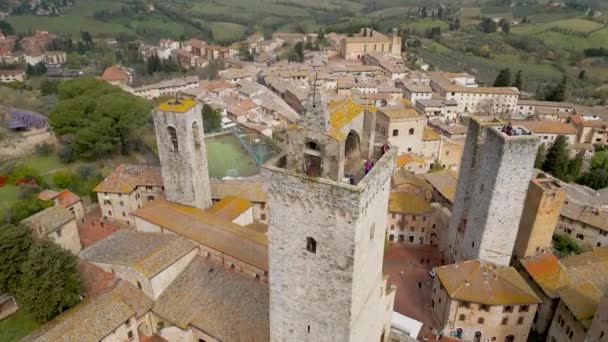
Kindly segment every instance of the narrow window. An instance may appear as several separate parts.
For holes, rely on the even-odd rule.
[[[519,325],[523,324],[524,320],[524,317],[519,317],[517,323]]]
[[[200,133],[198,125],[199,124],[195,121],[192,125],[192,131],[194,143],[195,148],[198,149],[201,147]]]
[[[399,134],[399,130],[395,129],[394,128],[392,135],[394,136],[398,136]]]
[[[311,237],[307,237],[306,240],[306,250],[311,253],[316,254],[316,244],[317,246],[316,240]]]
[[[370,240],[374,238],[375,228],[375,224],[372,224],[370,228]]]
[[[459,316],[459,320],[461,321],[465,321],[465,315],[464,314],[460,314]]]
[[[169,126],[168,125],[167,129],[171,143],[173,153],[174,152],[178,152],[179,150],[177,134],[175,127]]]
[[[137,286],[139,290],[140,289],[141,291],[142,287],[141,284],[138,280],[137,282]]]
[[[501,324],[503,325],[507,325],[508,321],[508,319],[509,318],[506,317],[502,318]]]
[[[478,320],[478,324],[484,324],[484,318],[483,317],[479,317]]]
[[[310,325],[307,325],[307,333],[310,333]]]
[[[414,128],[410,128],[409,131],[409,135],[413,135],[415,131]]]

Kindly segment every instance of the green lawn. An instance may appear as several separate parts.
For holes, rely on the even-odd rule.
[[[206,138],[206,146],[209,169],[209,176],[212,178],[222,178],[228,176],[230,170],[236,170],[236,176],[241,177],[250,176],[258,172],[258,167],[253,159],[245,149],[244,150],[235,137],[229,134]]]
[[[25,314],[23,310],[19,310],[14,314],[3,320],[0,320],[0,341],[5,342],[11,342],[20,340],[39,327],[41,324],[32,319]]]
[[[225,22],[214,22],[211,26],[212,31],[214,40],[218,42],[227,42],[236,41],[240,39],[243,35],[246,28],[243,26],[238,24]]]
[[[514,26],[511,30],[512,33],[526,35],[535,34],[549,30],[553,28],[557,28],[569,30],[582,33],[585,33],[600,29],[604,26],[597,22],[589,20],[573,18],[571,19],[560,20],[544,23]]]
[[[4,209],[9,207],[18,200],[18,189],[15,185],[7,184],[0,188],[0,219],[3,215]]]

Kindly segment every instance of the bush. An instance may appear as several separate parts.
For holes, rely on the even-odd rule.
[[[24,200],[26,200],[31,199],[35,197],[37,198],[37,196],[42,190],[40,186],[36,184],[22,184],[18,186],[18,198]]]
[[[44,142],[43,143],[35,145],[35,153],[40,156],[47,156],[55,150],[55,146],[51,144]]]
[[[76,156],[72,148],[66,145],[62,145],[58,150],[58,156],[60,160],[64,163],[69,163],[73,162],[76,158]]]
[[[584,249],[577,244],[572,238],[566,235],[560,234],[555,234],[553,237],[553,246],[556,251],[562,256],[566,256],[572,254],[579,254],[584,252]]]
[[[58,187],[63,189],[67,188],[71,188],[73,187],[76,180],[75,175],[69,172],[65,171],[57,171],[53,176],[53,183]]]
[[[14,169],[10,174],[8,178],[9,183],[16,185],[26,182],[34,181],[40,184],[41,180],[39,173],[35,170],[29,167],[25,166],[21,166]]]

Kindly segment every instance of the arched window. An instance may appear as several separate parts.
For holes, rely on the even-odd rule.
[[[201,146],[200,133],[198,125],[199,124],[195,121],[192,125],[192,130],[194,145],[196,149],[199,149]]]
[[[306,240],[306,250],[311,253],[316,254],[316,240],[311,237],[307,237]]]
[[[177,134],[175,127],[169,126],[168,125],[167,130],[172,147],[172,151],[177,152],[179,151],[179,148]]]

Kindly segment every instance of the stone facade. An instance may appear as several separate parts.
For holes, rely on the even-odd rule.
[[[270,161],[263,171],[267,179],[268,204],[271,208],[269,224],[270,300],[271,341],[388,341],[395,290],[387,288],[387,282],[382,273],[382,267],[386,221],[386,210],[390,188],[390,177],[394,167],[395,151],[391,150],[379,160],[371,171],[355,186],[338,182],[329,178],[310,177],[298,169],[292,169],[289,154]]]
[[[49,233],[47,236],[49,239],[65,249],[73,253],[73,254],[77,254],[82,248],[76,222],[75,219],[58,228],[53,232]]]
[[[608,337],[608,295],[604,295],[604,296],[599,303],[594,317],[592,321],[591,326],[587,332],[587,336],[585,342],[598,342],[605,341]]]
[[[353,37],[343,37],[340,43],[340,55],[346,59],[362,59],[365,54],[377,52],[390,54],[396,57],[400,57],[402,40],[397,34],[397,30],[393,29],[392,35],[387,36],[376,31],[370,28],[363,28],[359,34]]]
[[[204,130],[201,113],[202,105],[196,101],[183,99],[177,102],[171,101],[164,103],[157,107],[153,114],[163,181],[167,200],[204,209],[208,209],[212,205],[204,136]]]
[[[407,243],[412,244],[433,244],[432,239],[437,236],[435,229],[432,222],[432,211],[425,213],[392,213],[389,211],[387,218],[388,237],[389,242],[403,244]]]
[[[538,143],[538,137],[530,135],[508,135],[500,130],[500,122],[491,118],[472,118],[470,121],[453,210],[453,215],[449,230],[453,241],[447,253],[451,261],[462,260],[479,259],[501,265],[509,265],[517,233],[518,224],[521,218],[528,182],[531,177]]]
[[[580,320],[578,320],[568,308],[563,301],[560,300],[556,310],[547,335],[547,341],[552,342],[570,341],[575,342],[584,342],[588,331],[583,325]]]
[[[436,277],[433,282],[432,307],[433,315],[442,325],[446,334],[459,337],[464,341],[474,341],[478,342],[489,341],[525,342],[533,322],[537,304],[532,304],[503,306],[499,305],[484,305],[451,299],[439,281]]]
[[[547,251],[551,251],[553,233],[559,217],[560,211],[566,196],[566,192],[555,179],[538,177],[530,181],[514,249],[514,258],[526,258]]]
[[[132,215],[133,212],[147,203],[164,195],[163,186],[138,186],[130,193],[116,193],[104,192],[98,193],[98,200],[103,218],[106,220],[126,224],[132,227],[135,227],[135,219]]]
[[[556,233],[569,235],[572,238],[579,244],[589,247],[597,247],[608,246],[608,210],[601,208],[596,208],[583,205],[570,200],[566,200],[562,209],[560,217],[555,228]]]

